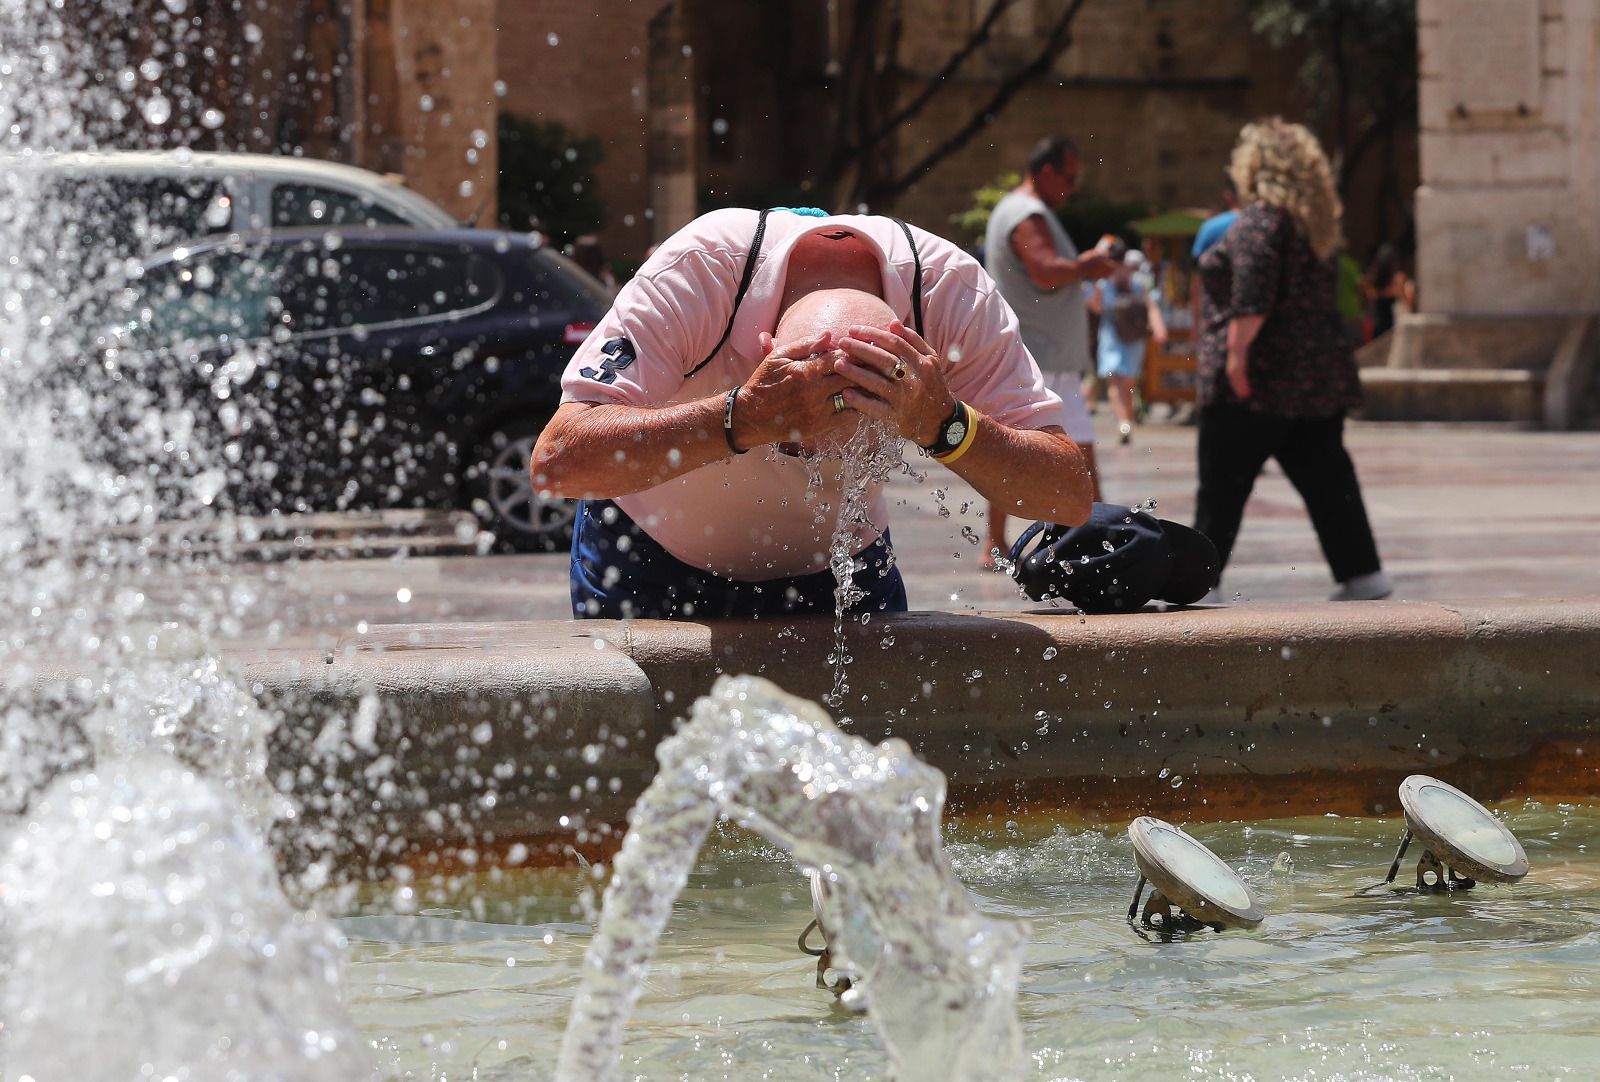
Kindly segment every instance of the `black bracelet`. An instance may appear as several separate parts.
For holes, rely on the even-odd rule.
[[[728,445],[735,455],[741,455],[746,453],[748,449],[740,449],[735,443],[733,433],[733,412],[736,396],[741,388],[736,386],[727,393],[723,414],[723,430]]]

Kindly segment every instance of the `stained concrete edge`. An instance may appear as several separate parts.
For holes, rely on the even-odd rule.
[[[834,714],[867,739],[900,736],[949,777],[952,802],[967,809],[1053,807],[1095,818],[1169,812],[1190,817],[1392,811],[1392,784],[1409,772],[1439,773],[1491,799],[1540,786],[1573,795],[1600,796],[1600,747],[1591,748],[1600,711],[1600,599],[1444,603],[1271,604],[1092,617],[1052,612],[988,614],[913,613],[846,624],[846,695]],[[374,627],[320,656],[290,651],[238,658],[251,685],[281,706],[286,720],[273,739],[272,760],[306,809],[301,827],[345,832],[370,860],[418,847],[611,837],[654,769],[653,747],[720,673],[753,673],[821,702],[833,691],[835,638],[831,618],[769,622],[558,622]],[[367,694],[383,707],[359,743],[348,731]]]

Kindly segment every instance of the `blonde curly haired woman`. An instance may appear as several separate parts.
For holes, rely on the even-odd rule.
[[[1370,600],[1388,596],[1393,589],[1381,566],[1355,469],[1342,439],[1346,413],[1360,402],[1359,376],[1336,304],[1335,252],[1340,246],[1341,207],[1326,157],[1314,136],[1305,127],[1272,117],[1246,125],[1233,152],[1230,170],[1241,204],[1239,218],[1199,262],[1203,307],[1198,390],[1199,406],[1197,528],[1214,542],[1225,568],[1254,484],[1268,459],[1276,459],[1304,502],[1336,583],[1331,600]]]

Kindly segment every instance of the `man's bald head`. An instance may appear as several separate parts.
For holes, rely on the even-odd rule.
[[[832,332],[836,339],[846,336],[852,326],[871,326],[886,329],[897,317],[892,308],[881,298],[862,290],[846,288],[816,289],[796,299],[780,317],[773,336],[776,342],[785,343],[817,338],[826,332]]]

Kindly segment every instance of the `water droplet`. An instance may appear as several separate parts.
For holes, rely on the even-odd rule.
[[[559,45],[559,36],[555,33],[552,32],[547,35],[547,44],[552,47],[555,47]]]
[[[141,112],[147,122],[156,126],[164,125],[170,118],[172,114],[171,102],[165,97],[158,93],[141,103]]]
[[[225,120],[225,116],[221,110],[214,108],[207,108],[202,113],[200,121],[203,127],[213,130],[221,127]]]
[[[1043,652],[1043,659],[1050,660],[1056,657],[1058,653],[1057,647],[1052,646],[1046,648]]]
[[[1175,789],[1181,787],[1184,780],[1182,776],[1178,775],[1173,775],[1170,781],[1170,787]]]

